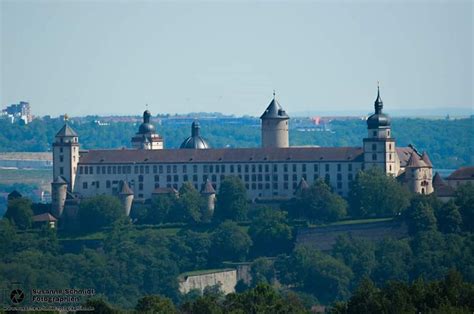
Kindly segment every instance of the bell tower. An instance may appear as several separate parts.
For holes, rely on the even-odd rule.
[[[398,163],[398,157],[396,153],[395,143],[395,139],[391,137],[391,124],[390,117],[386,114],[383,113],[383,102],[380,95],[380,89],[377,85],[377,97],[374,104],[375,113],[370,116],[367,120],[368,137],[363,139],[364,161],[365,170],[371,167],[379,167],[386,173],[396,176],[399,170]]]

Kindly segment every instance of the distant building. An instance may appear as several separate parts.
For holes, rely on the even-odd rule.
[[[33,117],[31,113],[31,108],[29,103],[22,101],[21,100],[19,104],[13,104],[9,106],[2,110],[2,115],[4,118],[8,118],[12,123],[20,120],[24,122],[26,124],[30,123],[33,119]]]
[[[446,181],[451,187],[456,188],[461,185],[463,184],[472,183],[474,184],[474,166],[469,166],[471,167],[462,167],[458,169],[451,174],[446,178]]]
[[[320,178],[329,183],[338,194],[347,196],[358,171],[375,167],[382,169],[386,174],[396,177],[414,193],[427,194],[433,193],[432,178],[432,164],[426,152],[420,154],[413,146],[396,148],[396,140],[392,137],[390,117],[383,112],[383,104],[379,89],[374,105],[375,112],[367,120],[367,137],[363,139],[361,147],[293,147],[289,145],[288,126],[289,117],[274,97],[261,117],[262,148],[213,148],[200,134],[199,123],[193,122],[191,136],[184,141],[180,149],[164,149],[162,136],[158,135],[150,119],[151,115],[148,110],[144,112],[143,121],[132,141],[132,149],[100,150],[79,151],[79,137],[67,124],[57,133],[53,145],[53,165],[52,202],[54,215],[59,218],[64,210],[68,216],[67,204],[72,204],[76,212],[78,203],[81,199],[103,194],[116,195],[122,199],[125,213],[129,213],[132,201],[144,201],[164,191],[179,190],[183,183],[189,182],[208,199],[209,210],[213,209],[214,196],[225,176],[237,176],[242,180],[247,190],[248,200],[282,200],[292,198],[301,186],[310,185]]]

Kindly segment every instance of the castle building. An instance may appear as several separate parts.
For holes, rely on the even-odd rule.
[[[178,190],[184,182],[190,182],[208,199],[209,209],[213,210],[215,194],[226,176],[238,176],[245,185],[249,200],[281,200],[294,197],[299,190],[312,184],[315,180],[322,179],[331,184],[335,192],[346,197],[358,171],[374,167],[380,168],[388,175],[396,176],[414,192],[424,194],[432,194],[432,165],[426,153],[420,154],[413,146],[396,148],[396,142],[391,133],[391,122],[389,116],[383,112],[383,104],[379,89],[374,105],[375,112],[367,120],[367,137],[363,139],[361,147],[289,147],[288,125],[289,117],[274,97],[261,117],[262,148],[212,148],[200,134],[200,127],[197,121],[193,122],[190,137],[184,140],[180,149],[163,149],[163,140],[156,132],[150,120],[151,115],[148,110],[144,112],[143,121],[132,141],[133,149],[97,150],[79,151],[78,135],[66,124],[57,134],[53,145],[54,175],[52,199],[55,215],[62,214],[68,193],[79,199],[102,194],[118,195],[124,205],[124,210],[129,213],[132,201],[144,201],[159,193]]]

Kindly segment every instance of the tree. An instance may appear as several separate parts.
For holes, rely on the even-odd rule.
[[[355,218],[358,217],[381,216],[394,215],[403,212],[409,205],[410,194],[408,190],[396,181],[394,177],[387,175],[380,169],[376,167],[358,173],[354,182],[352,183],[349,195],[350,215]]]
[[[171,221],[178,222],[183,222],[190,223],[194,224],[200,221],[201,217],[201,207],[203,206],[201,197],[198,191],[194,188],[193,184],[189,182],[185,182],[181,187],[179,191],[179,197],[172,208],[168,216]]]
[[[258,258],[252,262],[251,267],[252,286],[257,286],[257,284],[262,283],[272,284],[275,278],[275,271],[273,263],[274,262],[267,258]]]
[[[217,199],[216,210],[215,208],[214,217],[217,221],[232,220],[241,221],[247,218],[248,205],[247,202],[247,193],[243,183],[237,176],[226,176],[224,180],[221,183]]]
[[[211,238],[212,239],[211,254],[214,261],[223,261],[228,260],[241,261],[245,260],[252,242],[248,234],[244,231],[234,222],[226,221],[219,225],[216,229]]]
[[[376,265],[373,271],[372,277],[378,284],[383,283],[389,280],[396,280],[407,281],[409,278],[409,272],[411,265],[410,263],[413,255],[410,246],[406,241],[387,238],[378,243],[375,251]]]
[[[138,300],[135,310],[140,313],[148,313],[167,314],[176,313],[175,307],[172,301],[168,298],[157,295],[148,295]]]
[[[31,227],[33,212],[31,206],[33,205],[29,199],[21,197],[22,198],[16,198],[8,201],[8,206],[7,211],[5,214],[5,218],[9,219],[14,225],[20,229],[26,229]]]
[[[100,195],[81,201],[78,216],[80,225],[82,230],[89,231],[96,231],[104,227],[112,226],[115,222],[125,221],[125,212],[120,201],[115,197],[107,195]]]
[[[273,256],[280,253],[289,251],[292,246],[292,242],[293,238],[292,233],[292,229],[289,225],[287,220],[286,213],[281,211],[270,208],[264,208],[253,221],[249,229],[249,233],[252,239],[253,243],[252,249],[255,255],[266,256]]]
[[[427,231],[436,230],[436,218],[433,210],[431,206],[427,203],[419,202],[415,202],[407,211],[406,219],[410,234],[414,234],[420,232]]]
[[[446,233],[456,233],[460,232],[462,225],[462,218],[458,207],[452,199],[442,206],[440,210],[437,213],[437,217],[438,227],[441,232]]]
[[[322,302],[328,302],[335,299],[344,298],[349,295],[349,288],[350,282],[353,277],[352,271],[342,262],[328,255],[321,252],[304,246],[301,246],[296,248],[289,257],[280,256],[275,263],[276,270],[279,274],[279,279],[283,284],[292,285],[316,296]]]
[[[338,237],[332,249],[332,256],[344,262],[353,272],[355,277],[354,284],[357,284],[362,278],[370,276],[376,264],[375,255],[375,247],[373,242],[364,239],[354,238],[348,235],[345,235]]]
[[[474,232],[474,184],[469,183],[467,184],[463,184],[458,187],[455,193],[455,202],[458,207],[459,205],[459,210],[463,221],[464,229],[470,232]]]
[[[296,199],[292,205],[290,205],[290,209],[297,217],[307,219],[313,222],[329,222],[338,220],[345,216],[347,212],[347,202],[337,194],[333,193],[330,186],[321,180],[317,180],[310,188],[302,191],[301,196]]]
[[[176,205],[177,199],[175,194],[160,194],[158,195],[154,195],[151,200],[151,204],[149,210],[148,208],[146,219],[146,223],[154,224],[158,224],[166,222],[170,220],[169,214],[174,209]]]

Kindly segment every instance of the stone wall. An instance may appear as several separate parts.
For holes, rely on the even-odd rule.
[[[225,294],[235,292],[235,286],[237,283],[237,271],[234,269],[226,269],[224,270],[219,270],[206,272],[204,271],[200,274],[192,275],[188,275],[184,274],[180,276],[179,285],[179,291],[184,294],[188,292],[193,289],[198,289],[202,291],[207,287],[213,286],[219,283],[221,291]]]
[[[408,236],[406,225],[399,222],[389,221],[384,221],[383,222],[363,223],[359,224],[341,225],[312,228],[302,228],[298,230],[296,240],[297,244],[306,245],[319,250],[326,251],[331,250],[336,241],[339,236],[346,234],[356,238],[366,239],[372,241],[379,241],[386,237],[390,237],[398,239]]]

